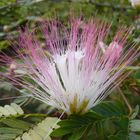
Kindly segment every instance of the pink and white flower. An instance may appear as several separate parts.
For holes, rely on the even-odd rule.
[[[129,49],[125,47],[126,42],[128,34],[127,30],[121,29],[117,32],[115,36],[109,44],[108,46],[104,43],[108,33],[110,26],[105,23],[97,21],[91,21],[85,22],[79,19],[70,22],[70,26],[68,30],[61,23],[52,21],[43,23],[42,28],[42,32],[44,33],[45,41],[45,48],[42,48],[39,40],[35,38],[34,32],[31,32],[27,29],[21,33],[18,43],[20,47],[17,51],[18,55],[22,60],[24,64],[23,65],[26,69],[26,76],[31,79],[35,82],[35,84],[31,83],[24,77],[18,77],[11,79],[16,83],[20,85],[28,90],[32,93],[34,97],[60,110],[64,111],[68,114],[77,113],[82,114],[86,112],[101,101],[108,96],[111,91],[128,75],[123,73],[126,67],[126,66],[130,65],[139,54],[137,49],[135,45],[131,45]]]

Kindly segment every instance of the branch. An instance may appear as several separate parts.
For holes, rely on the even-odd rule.
[[[129,112],[129,117],[131,115],[133,111],[131,106],[128,101],[121,89],[122,88],[118,87],[117,88],[124,101],[128,108]]]

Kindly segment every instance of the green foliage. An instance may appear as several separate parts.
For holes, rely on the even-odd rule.
[[[90,112],[84,115],[79,116],[77,115],[72,115],[70,116],[65,120],[60,121],[58,124],[60,127],[52,132],[51,135],[55,137],[59,137],[61,136],[63,140],[64,137],[69,140],[80,140],[78,139],[84,140],[85,137],[88,137],[88,140],[92,139],[93,140],[98,140],[96,139],[105,140],[127,140],[130,136],[130,138],[135,134],[130,132],[135,132],[136,130],[140,131],[139,128],[139,121],[136,122],[136,120],[129,120],[129,118],[127,115],[125,107],[119,102],[118,101],[114,102],[107,101],[99,104],[93,108]],[[135,136],[138,137],[139,137],[139,135]]]
[[[127,115],[127,111],[125,106],[121,102],[117,101],[113,102],[114,101],[104,101],[91,109],[88,113],[81,115],[74,114],[69,116],[68,118],[61,121],[57,120],[59,118],[49,117],[43,114],[23,114],[21,107],[14,103],[11,103],[11,105],[5,105],[4,107],[0,107],[0,111],[1,115],[0,120],[0,140],[33,140],[44,140],[45,137],[47,140],[51,140],[51,137],[49,135],[51,132],[51,136],[59,138],[66,140],[85,140],[86,137],[89,140],[98,140],[96,139],[105,140],[139,140],[140,134],[139,136],[140,128],[140,120],[136,119],[138,112],[139,108],[137,105],[133,113],[130,117]],[[55,130],[52,129],[55,128]]]
[[[1,112],[0,121],[0,140],[14,140],[12,139],[19,140],[43,140],[46,136],[46,140],[51,140],[49,133],[51,133],[53,128],[57,128],[56,122],[60,121],[57,119],[59,118],[51,117],[47,117],[47,115],[41,114],[23,114],[23,110],[17,104],[13,103],[9,106],[10,105],[5,105],[4,107],[0,107],[0,114]]]

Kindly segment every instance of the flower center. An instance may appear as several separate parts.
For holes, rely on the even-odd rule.
[[[73,114],[81,114],[81,115],[85,113],[86,111],[87,106],[89,102],[89,100],[88,99],[84,99],[80,104],[79,106],[78,103],[79,105],[78,101],[77,94],[74,96],[74,100],[70,103],[70,113]]]

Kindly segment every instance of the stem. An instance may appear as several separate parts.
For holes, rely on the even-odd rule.
[[[122,91],[120,87],[117,87],[118,90],[124,101],[128,108],[129,112],[129,117],[131,115],[133,111],[131,106],[127,99]]]

